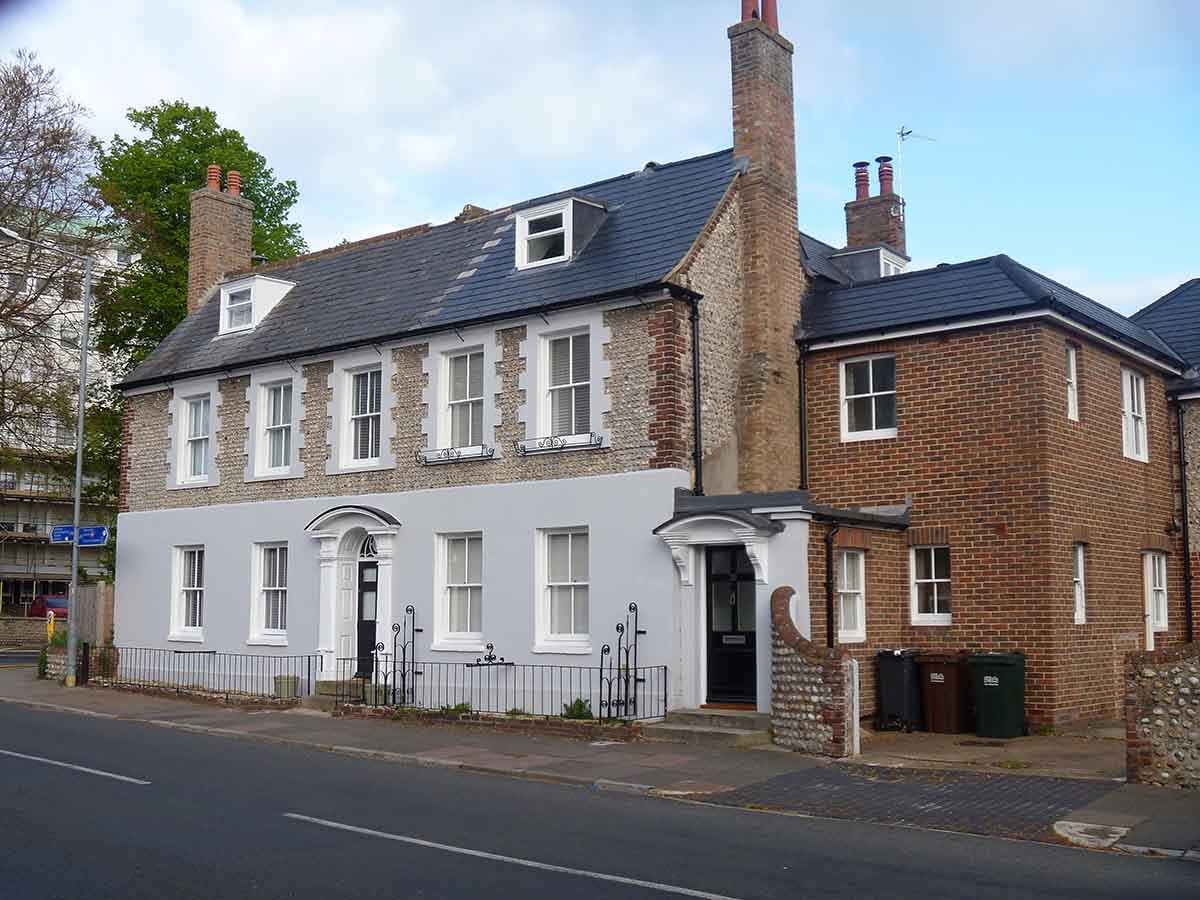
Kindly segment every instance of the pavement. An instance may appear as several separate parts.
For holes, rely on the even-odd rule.
[[[419,768],[280,744],[155,726],[143,721],[75,714],[9,703],[0,705],[0,809],[4,810],[5,852],[0,854],[0,898],[118,900],[370,897],[432,897],[460,900],[499,897],[629,900],[687,897],[709,900],[780,900],[816,896],[824,898],[920,897],[926,900],[1028,898],[1176,898],[1194,896],[1200,870],[1190,862],[1081,851],[1050,844],[1000,840],[859,821],[772,815],[715,804],[689,803],[434,767]],[[434,729],[383,725],[401,733]]]
[[[899,765],[894,757],[882,765],[868,754],[842,763],[780,750],[734,750],[649,742],[587,742],[547,736],[500,733],[481,728],[404,724],[385,719],[336,718],[302,709],[246,711],[186,700],[95,688],[69,689],[33,678],[31,668],[0,667],[0,707],[12,706],[138,723],[181,732],[282,745],[397,764],[561,783],[595,790],[681,799],[711,805],[1057,843],[1200,860],[1200,795],[1094,777],[1069,778],[1049,771],[1034,775],[993,767]]]

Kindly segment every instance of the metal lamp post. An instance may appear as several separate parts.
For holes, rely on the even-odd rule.
[[[82,263],[84,273],[82,321],[79,339],[79,374],[75,456],[75,473],[73,505],[71,571],[67,621],[68,639],[65,666],[67,687],[75,686],[76,673],[79,546],[86,389],[87,385],[88,341],[92,279],[92,257],[72,253],[52,244],[30,240],[5,227],[0,227],[0,235],[9,240],[52,251]]]

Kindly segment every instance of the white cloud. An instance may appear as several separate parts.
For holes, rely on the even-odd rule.
[[[222,124],[239,129],[281,177],[297,179],[302,197],[293,215],[313,248],[419,222],[443,220],[467,202],[495,206],[638,168],[649,159],[668,161],[730,145],[727,27],[736,16],[736,2],[647,5],[633,0],[600,3],[466,0],[450,5],[419,0],[340,3],[231,0],[139,2],[135,0],[58,0],[9,10],[3,23],[8,49],[27,45],[58,70],[67,90],[94,110],[92,128],[100,138],[129,133],[124,110],[176,98],[215,109]],[[797,103],[836,112],[857,97],[859,60],[817,10],[803,28],[804,44],[796,58]]]

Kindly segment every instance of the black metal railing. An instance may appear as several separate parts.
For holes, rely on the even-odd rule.
[[[78,682],[170,691],[180,694],[220,697],[226,700],[259,698],[285,700],[298,699],[312,694],[321,669],[320,657],[316,654],[282,656],[110,646],[94,647],[82,644],[76,673]]]
[[[492,642],[486,645],[486,652],[472,662],[416,661],[415,636],[421,633],[413,606],[407,606],[403,621],[394,625],[392,648],[389,652],[381,641],[374,647],[369,663],[357,657],[337,660],[336,704],[357,704],[458,713],[616,720],[661,719],[667,712],[667,666],[639,666],[636,639],[646,632],[638,626],[637,603],[630,603],[626,621],[616,626],[617,638],[615,649],[607,643],[602,647],[600,665],[518,664],[498,655]]]

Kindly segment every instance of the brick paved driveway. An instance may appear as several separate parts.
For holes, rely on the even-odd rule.
[[[1117,789],[1118,784],[1070,779],[943,771],[918,771],[848,765],[830,765],[788,773],[738,789],[691,798],[714,804],[779,810],[886,824],[912,825],[970,833],[1007,836],[1029,839],[1050,839],[1054,822]]]

